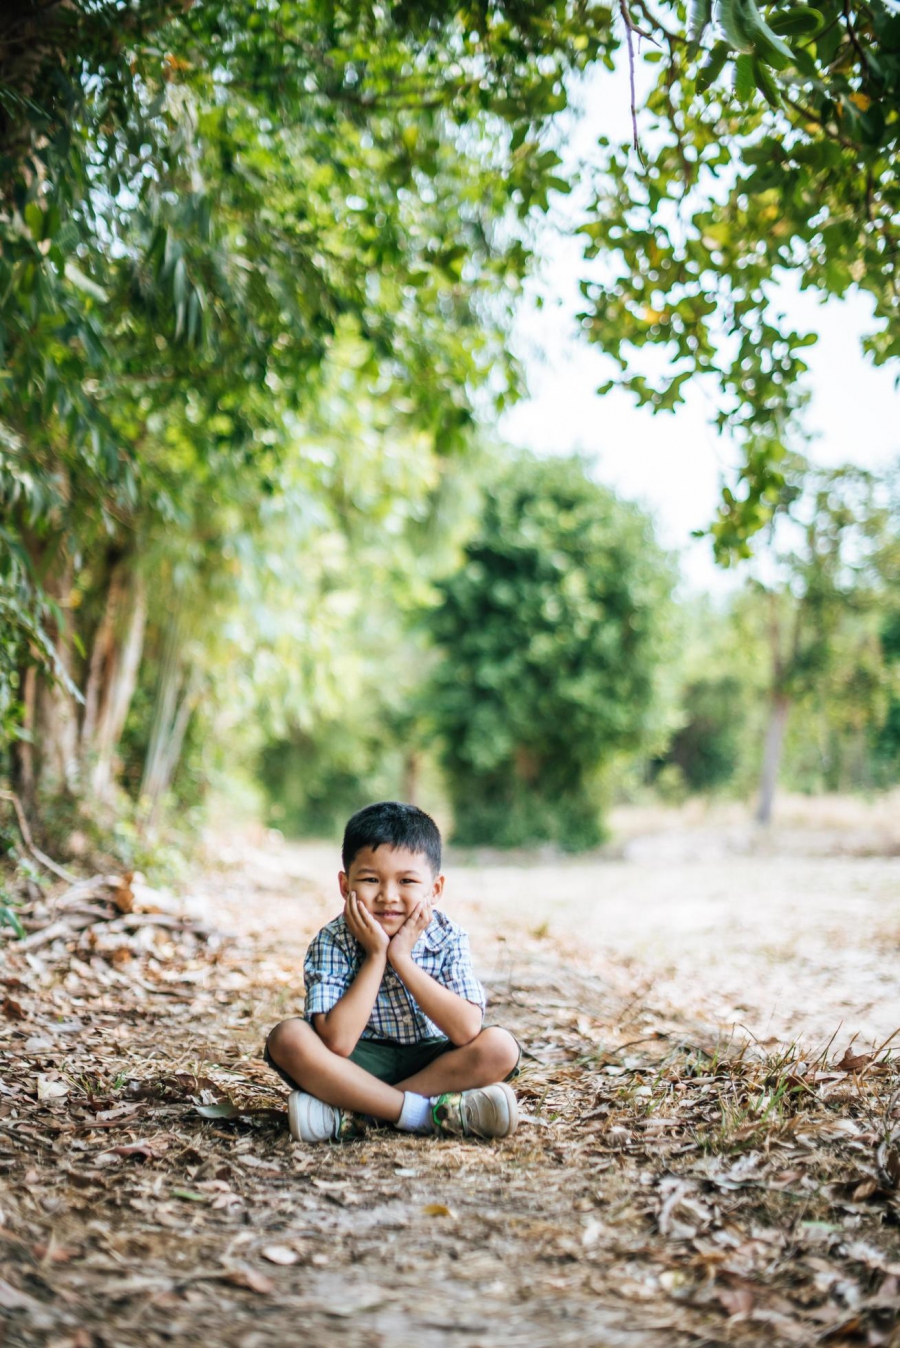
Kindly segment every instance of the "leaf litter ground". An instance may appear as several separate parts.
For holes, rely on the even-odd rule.
[[[500,1144],[410,1139],[385,1129],[344,1147],[299,1148],[287,1134],[283,1091],[258,1057],[265,1031],[300,1002],[299,969],[305,943],[334,907],[317,874],[304,877],[301,852],[246,850],[200,878],[191,901],[176,902],[141,885],[99,878],[26,909],[27,938],[3,949],[0,1168],[2,1187],[0,1326],[5,1344],[69,1348],[181,1343],[257,1348],[296,1341],[358,1345],[476,1345],[900,1344],[900,1079],[892,1046],[762,1044],[661,1003],[637,966],[581,964],[535,929],[507,930],[489,985],[492,1020],[512,1027],[528,1049],[518,1089],[523,1119],[516,1137]]]

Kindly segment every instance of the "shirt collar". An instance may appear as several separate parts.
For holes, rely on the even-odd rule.
[[[439,910],[435,910],[431,921],[428,927],[416,943],[417,946],[421,945],[432,951],[439,950],[445,945],[452,935],[448,925],[448,918]]]

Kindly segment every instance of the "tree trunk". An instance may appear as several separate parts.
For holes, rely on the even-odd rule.
[[[420,754],[414,750],[409,750],[404,757],[403,782],[403,800],[409,804],[416,804],[417,799],[420,764]]]
[[[170,785],[179,761],[184,739],[190,719],[199,699],[201,680],[198,670],[194,669],[191,673],[174,717],[149,794],[150,809],[148,821],[151,825],[156,821],[163,798]]]
[[[151,825],[155,822],[165,793],[170,785],[177,766],[190,717],[199,699],[201,679],[196,668],[187,676],[181,661],[182,625],[178,619],[172,619],[166,636],[151,733],[140,793],[145,823]]]
[[[13,739],[9,747],[10,765],[10,784],[14,793],[19,797],[27,818],[33,818],[36,801],[36,759],[34,742],[37,696],[37,668],[32,664],[19,669],[19,676],[22,693],[22,728],[20,736]]]
[[[78,719],[76,702],[72,692],[60,679],[52,680],[43,674],[38,674],[36,680],[33,738],[34,748],[34,786],[40,793],[49,795],[76,791],[79,779],[78,738]],[[71,620],[61,623],[47,623],[46,629],[54,645],[58,665],[72,680],[74,647]],[[73,581],[73,566],[71,557],[65,556],[45,582],[45,592],[63,609],[68,603]]]
[[[145,586],[141,574],[130,574],[121,562],[112,574],[103,616],[95,637],[85,698],[85,710],[81,734],[81,750],[83,761],[93,757],[90,780],[92,789],[101,800],[106,797],[114,777],[113,767],[114,757],[136,686],[142,652],[147,610]]]
[[[103,614],[94,637],[85,694],[85,704],[80,737],[83,755],[91,751],[96,735],[100,704],[106,692],[111,670],[117,662],[117,630],[119,626],[119,615],[126,596],[125,572],[121,563],[113,567],[109,582]]]
[[[144,766],[140,795],[142,800],[146,798],[151,808],[158,790],[157,784],[161,776],[167,741],[174,720],[183,677],[179,658],[180,648],[180,624],[174,616],[169,622],[164,640],[149,741]]]
[[[776,694],[771,703],[763,755],[756,820],[763,825],[768,825],[771,820],[772,807],[779,771],[786,727],[792,700],[784,694]]]
[[[35,800],[35,757],[33,741],[35,721],[37,690],[37,670],[33,665],[24,670],[22,677],[23,699],[23,736],[14,746],[13,762],[14,766],[13,785],[23,802],[26,813],[31,813]]]

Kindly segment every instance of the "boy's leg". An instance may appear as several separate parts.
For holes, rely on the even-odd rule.
[[[516,1069],[520,1054],[519,1045],[511,1033],[499,1027],[484,1028],[470,1044],[447,1051],[423,1069],[406,1080],[397,1083],[396,1090],[430,1097],[482,1087],[503,1081]]]
[[[268,1036],[267,1047],[273,1062],[305,1092],[338,1109],[371,1115],[391,1123],[398,1122],[403,1106],[403,1089],[391,1086],[375,1077],[356,1064],[328,1049],[308,1022],[300,1019],[291,1019],[278,1024]]]

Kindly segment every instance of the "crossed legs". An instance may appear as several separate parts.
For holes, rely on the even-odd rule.
[[[413,1076],[392,1086],[378,1079],[358,1065],[328,1049],[307,1021],[291,1019],[279,1023],[268,1036],[267,1047],[272,1061],[307,1093],[337,1108],[371,1115],[390,1123],[398,1122],[403,1105],[403,1094],[407,1091],[426,1097],[490,1085],[504,1079],[515,1067],[518,1057],[518,1047],[512,1035],[498,1026],[484,1029],[468,1044],[448,1051]]]

